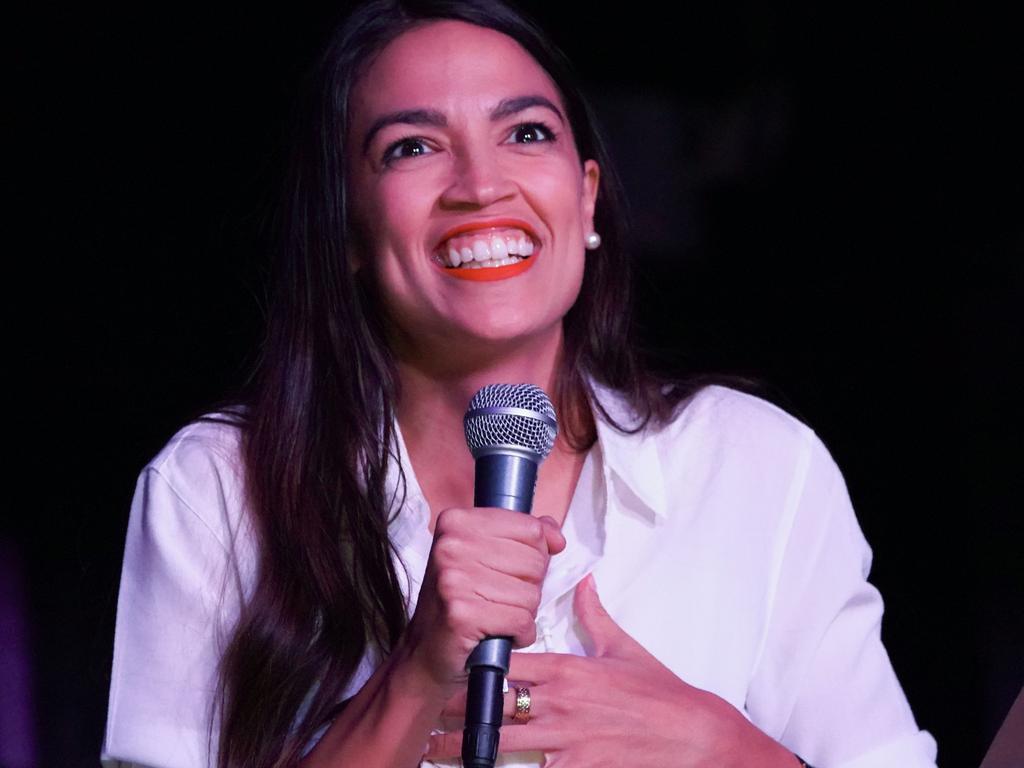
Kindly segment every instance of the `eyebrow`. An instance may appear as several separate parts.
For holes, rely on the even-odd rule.
[[[438,127],[446,127],[448,123],[444,114],[435,109],[411,109],[397,111],[380,116],[371,125],[363,141],[362,152],[367,155],[372,140],[384,128],[393,124],[426,125]],[[543,107],[553,112],[564,126],[566,122],[562,112],[546,97],[539,95],[526,95],[502,100],[490,113],[489,118],[491,122],[496,122],[535,106]]]
[[[566,121],[560,110],[548,99],[539,95],[527,95],[502,100],[490,113],[490,121],[495,122],[535,106],[547,108],[555,114],[564,126]]]

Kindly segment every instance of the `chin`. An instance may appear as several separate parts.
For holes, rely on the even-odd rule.
[[[460,338],[469,343],[477,342],[493,346],[517,346],[524,343],[531,343],[552,335],[560,334],[561,321],[551,324],[538,324],[535,319],[523,317],[505,317],[478,318],[473,322],[451,332],[452,339]]]

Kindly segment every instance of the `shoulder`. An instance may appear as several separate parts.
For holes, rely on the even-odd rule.
[[[814,431],[806,424],[777,405],[761,397],[722,385],[712,384],[702,388],[681,404],[671,421],[660,428],[666,437],[680,436],[688,432],[696,432],[712,443],[756,453],[763,450],[796,449],[813,441],[816,437]]]
[[[704,387],[683,404],[671,421],[657,430],[656,437],[666,456],[671,456],[677,445],[687,445],[701,453],[704,462],[720,467],[728,466],[750,478],[767,482],[771,476],[786,478],[792,491],[798,492],[812,476],[830,481],[841,480],[841,476],[830,451],[821,438],[810,426],[781,407],[759,396],[717,384]]]
[[[168,515],[176,514],[194,517],[206,527],[226,549],[237,531],[245,501],[241,421],[227,412],[206,415],[180,429],[141,471],[136,500],[137,504],[152,500],[148,505],[151,514]],[[154,486],[159,486],[160,493],[154,492]]]
[[[844,478],[828,447],[811,427],[779,406],[760,397],[721,385],[710,385],[700,390],[679,410],[671,421],[653,432],[666,482],[673,487],[696,484],[705,498],[714,497],[739,510],[760,510],[768,523],[781,525],[780,532],[794,524],[798,509],[806,509],[808,517],[799,521],[801,525],[815,530],[830,523],[828,510],[851,505]],[[751,519],[744,515],[745,524]]]
[[[241,471],[241,448],[242,432],[241,423],[237,417],[224,413],[210,413],[181,428],[146,466],[168,478],[185,479],[208,473],[228,474],[232,476],[239,476]]]
[[[238,425],[208,420],[213,414],[181,428],[140,472],[129,517],[119,591],[106,730],[102,752],[111,759],[120,758],[127,765],[209,765],[206,733],[212,717],[217,718],[218,665],[244,605],[256,582],[257,564],[247,516],[243,514],[240,453],[241,433]]]
[[[833,482],[842,478],[830,451],[819,435],[807,424],[781,407],[761,397],[721,385],[709,385],[698,391],[663,429],[667,448],[677,441],[700,445],[700,451],[719,464],[742,465],[743,472],[750,477],[766,479],[772,475],[788,478],[792,492],[800,491],[811,476]]]
[[[735,456],[746,459],[769,458],[798,453],[808,450],[819,438],[809,426],[782,408],[763,398],[721,384],[710,384],[702,387],[679,403],[671,417],[660,424],[653,420],[627,438],[637,443],[654,443],[660,452],[668,455],[687,445],[697,446],[703,455],[720,459]],[[616,423],[633,432],[639,424],[639,418],[622,394],[606,389],[597,389],[599,402]]]
[[[842,480],[828,449],[810,426],[780,407],[760,397],[714,383],[701,388],[680,403],[672,417],[661,423],[650,422],[642,429],[628,435],[601,422],[597,430],[604,440],[602,446],[615,470],[644,492],[656,508],[660,498],[679,520],[698,514],[735,515],[760,510],[768,517],[790,510],[809,488],[829,490]],[[599,396],[610,417],[628,429],[638,427],[637,417],[622,395],[604,390]]]

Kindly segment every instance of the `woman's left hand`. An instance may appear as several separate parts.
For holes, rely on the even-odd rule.
[[[720,697],[683,682],[619,627],[601,605],[591,575],[576,587],[574,606],[577,618],[591,638],[591,656],[547,653],[513,653],[509,678],[529,687],[532,698],[529,722],[516,723],[509,721],[514,705],[514,689],[506,698],[506,720],[500,735],[500,752],[543,751],[547,768],[593,768],[640,763],[649,765],[689,767],[742,765],[793,766],[797,761],[790,752],[748,722],[737,709]],[[462,731],[460,727],[432,738],[426,759],[446,759],[460,755]],[[444,712],[451,723],[464,719],[465,693],[453,698]]]

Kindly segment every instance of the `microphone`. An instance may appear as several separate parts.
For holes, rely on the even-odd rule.
[[[531,510],[538,468],[553,448],[557,434],[557,423],[553,406],[544,391],[530,384],[496,384],[483,387],[472,398],[464,418],[464,427],[467,444],[475,460],[474,505],[480,507],[498,507],[529,514]],[[468,658],[466,667],[469,672],[468,691],[461,757],[465,768],[493,768],[497,757],[503,706],[503,683],[509,670],[511,650],[511,637],[489,637],[482,640]]]

